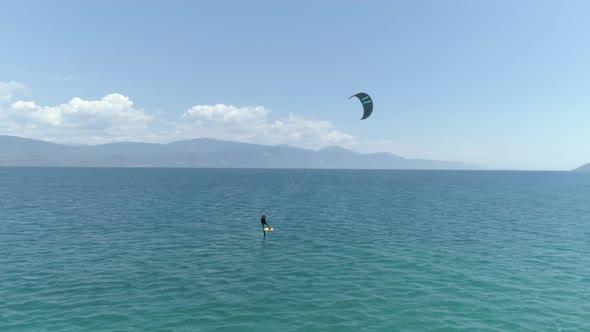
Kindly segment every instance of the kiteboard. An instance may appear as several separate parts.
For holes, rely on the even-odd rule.
[[[264,228],[264,231],[267,232],[271,232],[275,229],[273,228],[269,228],[268,227]]]

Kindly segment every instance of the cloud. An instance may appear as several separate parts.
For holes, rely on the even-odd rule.
[[[115,93],[106,96],[99,100],[86,101],[79,98],[73,98],[68,103],[57,106],[42,106],[30,101],[16,101],[9,107],[5,109],[0,109],[0,130],[6,133],[33,138],[40,138],[73,143],[100,143],[124,140],[135,140],[145,134],[149,124],[154,118],[150,115],[146,114],[143,110],[134,108],[133,103],[128,97]]]
[[[353,136],[339,131],[328,121],[311,120],[292,114],[280,119],[271,119],[271,110],[261,106],[238,107],[224,104],[210,105],[196,105],[185,111],[180,117],[175,119],[167,118],[164,112],[158,111],[151,114],[136,107],[130,98],[114,92],[98,100],[86,100],[76,97],[66,103],[55,106],[40,105],[33,101],[18,100],[7,106],[0,106],[0,134],[5,134],[64,143],[87,144],[99,144],[120,141],[163,142],[201,137],[272,145],[283,144],[315,149],[330,145],[352,145],[356,140]],[[12,82],[2,84],[4,96],[8,96],[7,91],[18,91],[27,88],[21,84]]]
[[[9,102],[12,98],[14,94],[23,93],[27,93],[29,90],[26,86],[20,83],[13,81],[8,82],[8,83],[0,81],[0,103],[5,102]]]
[[[261,106],[237,108],[231,105],[218,104],[216,105],[200,105],[194,106],[183,114],[182,118],[190,120],[205,121],[226,124],[244,124],[259,123],[265,120],[267,116],[271,111]]]
[[[286,144],[309,148],[318,148],[327,145],[348,143],[354,140],[353,136],[337,131],[329,121],[313,121],[291,114],[287,118],[274,121],[268,118],[272,111],[261,106],[236,107],[232,105],[216,104],[218,105],[201,105],[193,106],[182,115],[182,121],[177,124],[177,132],[180,136],[193,137],[206,137],[264,144]]]

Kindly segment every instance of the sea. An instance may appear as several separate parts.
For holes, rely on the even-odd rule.
[[[0,331],[442,331],[590,331],[590,173],[574,172],[370,170],[256,169],[50,168],[0,168]],[[274,231],[264,234],[259,219],[264,211]]]

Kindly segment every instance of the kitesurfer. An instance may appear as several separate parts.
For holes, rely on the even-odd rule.
[[[265,213],[262,213],[261,220],[262,228],[264,236],[267,235],[264,233],[266,233],[264,229],[265,229],[265,225],[269,228],[271,228],[266,221],[267,216],[266,215]]]

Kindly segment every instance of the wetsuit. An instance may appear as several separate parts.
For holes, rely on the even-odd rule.
[[[262,215],[261,220],[261,222],[263,230],[264,236],[265,234],[265,233],[264,229],[265,225],[269,228],[270,228],[270,225],[267,224],[266,219],[266,215]]]

